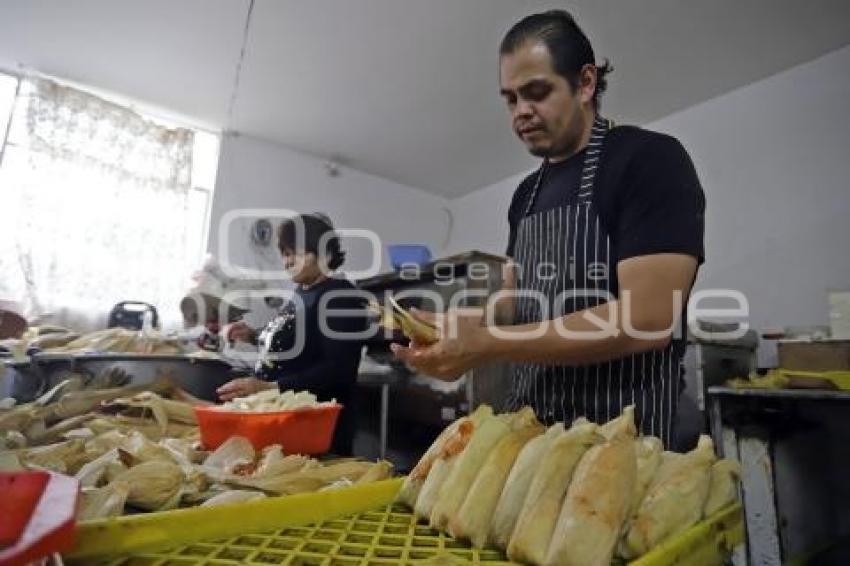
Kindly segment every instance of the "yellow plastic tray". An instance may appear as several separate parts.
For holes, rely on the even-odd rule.
[[[477,550],[419,523],[409,512],[391,503],[400,485],[399,479],[335,491],[255,501],[237,505],[185,510],[87,523],[81,526],[77,547],[67,557],[79,563],[101,563],[130,566],[237,565],[285,564],[291,566],[395,566],[423,561],[456,562],[494,566],[510,564],[499,550]],[[632,564],[636,566],[665,566],[675,564],[713,565],[722,563],[729,550],[743,538],[740,508],[735,505],[702,522]]]

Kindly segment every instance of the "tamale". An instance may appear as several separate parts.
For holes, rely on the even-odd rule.
[[[632,500],[637,473],[635,442],[636,429],[633,420],[633,412],[627,409],[620,418],[620,422],[607,429],[609,436],[605,443],[592,447],[584,454],[575,470],[558,517],[557,523],[547,549],[544,562],[548,566],[609,566]]]
[[[635,513],[639,507],[654,476],[661,462],[663,450],[663,446],[662,442],[659,438],[650,436],[639,437],[636,443],[635,449],[636,453],[636,468],[637,472],[634,491],[630,508],[629,516]]]
[[[709,436],[702,435],[697,447],[687,454],[664,453],[659,467],[636,514],[633,518],[626,538],[624,552],[626,558],[634,558],[642,555],[664,540],[683,531],[694,524],[702,517],[703,507],[707,497],[710,484],[711,467],[715,460],[713,444]]]
[[[563,423],[555,423],[544,434],[530,440],[521,450],[507,478],[494,513],[490,527],[489,541],[500,548],[506,549],[509,543],[531,483],[543,457],[548,452],[552,442],[564,432]]]
[[[426,520],[430,520],[433,509],[438,499],[440,490],[451,472],[458,459],[458,455],[453,455],[446,459],[438,459],[431,467],[430,471],[421,488],[414,506],[414,514],[421,519]]]
[[[444,429],[424,454],[405,480],[396,501],[407,504],[410,508],[414,508],[433,465],[440,458],[444,459],[456,455],[464,448],[475,429],[485,417],[493,416],[492,408],[486,405],[480,405],[471,415],[462,417],[456,420]],[[429,508],[433,507],[433,502],[429,502]],[[438,491],[432,495],[437,495]]]
[[[228,440],[223,443],[203,461],[203,467],[215,468],[231,474],[238,465],[254,464],[255,460],[255,451],[253,446],[247,438],[240,436],[231,436]]]
[[[109,485],[125,485],[128,489],[127,503],[146,510],[153,511],[171,509],[178,505],[185,476],[180,467],[173,462],[162,460],[151,460],[137,465],[118,475]]]
[[[123,512],[126,501],[129,494],[129,487],[125,484],[112,484],[99,488],[82,489],[79,506],[76,516],[77,521],[82,521],[120,516]]]
[[[500,440],[488,456],[459,509],[450,522],[448,530],[453,537],[469,539],[476,548],[482,548],[486,545],[492,518],[507,478],[521,450],[528,441],[544,432],[542,425],[536,424],[515,430]]]
[[[44,446],[24,449],[16,451],[17,456],[26,467],[32,469],[44,468],[63,473],[75,474],[86,461],[83,440],[70,440]]]
[[[459,455],[457,461],[442,486],[430,517],[430,525],[435,528],[446,529],[451,518],[457,511],[488,454],[501,438],[505,436],[511,431],[512,415],[500,415],[485,419],[473,433],[466,448]]]
[[[510,559],[540,565],[544,562],[551,535],[557,523],[562,503],[574,471],[581,458],[590,447],[604,440],[597,432],[599,427],[593,423],[578,423],[560,435],[551,445],[547,453],[543,455],[530,486],[516,525],[507,548],[507,553]]]
[[[99,486],[104,478],[106,484],[127,469],[122,459],[118,448],[114,448],[82,466],[75,476],[83,488]]]
[[[711,469],[709,491],[704,505],[703,514],[706,517],[710,516],[719,511],[724,507],[736,501],[738,497],[738,483],[741,473],[741,469],[740,464],[736,461],[728,459],[721,459],[714,463]]]

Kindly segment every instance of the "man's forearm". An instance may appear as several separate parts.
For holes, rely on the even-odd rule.
[[[554,363],[565,365],[582,365],[602,362],[663,347],[669,342],[671,333],[652,324],[636,321],[626,330],[619,303],[614,301],[603,305],[568,315],[557,320],[531,324],[482,328],[478,339],[480,353],[483,358],[517,362]],[[612,309],[617,309],[616,318],[611,321]],[[638,331],[650,332],[653,336],[644,336]]]
[[[514,321],[515,303],[514,295],[508,291],[495,299],[491,304],[491,306],[494,310],[494,318],[496,325],[512,325]]]

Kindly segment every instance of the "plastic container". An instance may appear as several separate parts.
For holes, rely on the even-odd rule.
[[[405,266],[413,265],[422,266],[428,263],[432,260],[432,254],[427,246],[419,244],[396,244],[387,246],[387,250],[393,269],[398,270]]]
[[[481,550],[470,548],[469,543],[453,539],[422,524],[409,511],[392,503],[402,483],[403,479],[393,479],[329,491],[269,498],[236,504],[184,509],[90,521],[79,525],[77,547],[67,556],[80,563],[102,563],[112,565],[203,565],[284,564],[290,566],[404,566],[432,563],[468,564],[472,566],[511,566],[501,551],[491,548]],[[629,566],[721,566],[745,537],[740,504],[733,504],[661,544]]]
[[[337,404],[315,408],[306,408],[290,411],[262,412],[243,412],[224,410],[218,407],[200,406],[194,407],[200,429],[201,441],[207,449],[214,450],[233,435],[245,436],[257,450],[273,444],[280,444],[285,454],[316,455],[326,453],[330,448],[334,432],[342,405]]]

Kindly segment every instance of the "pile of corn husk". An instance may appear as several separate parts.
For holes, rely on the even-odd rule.
[[[0,471],[45,469],[73,476],[80,482],[82,496],[77,519],[87,520],[118,516],[128,512],[159,511],[185,506],[233,503],[272,496],[336,488],[390,477],[392,466],[386,462],[373,463],[347,459],[323,462],[301,455],[284,455],[282,446],[276,444],[257,452],[246,438],[232,437],[212,453],[202,448],[192,405],[198,401],[166,382],[154,384],[152,389],[129,386],[96,390],[77,389],[79,381],[70,378],[34,402],[0,411]],[[101,413],[100,408],[115,414]]]
[[[155,330],[143,331],[138,331],[119,328],[111,328],[80,336],[62,345],[44,349],[45,353],[56,353],[77,354],[95,352],[130,353],[137,354],[156,354],[173,355],[185,353],[185,349],[177,339],[167,337]]]
[[[21,404],[14,403],[14,399],[4,399],[0,406],[0,449],[42,445],[60,441],[68,431],[80,428],[88,421],[96,417],[95,410],[103,403],[119,398],[133,396],[148,389],[163,392],[175,389],[166,379],[145,385],[124,385],[130,377],[120,371],[107,371],[95,376],[90,376],[72,373],[48,391],[32,402]]]
[[[98,352],[125,354],[143,354],[178,355],[188,353],[187,349],[178,339],[166,336],[155,330],[138,331],[121,328],[112,328],[81,335],[67,329],[56,327],[36,327],[28,330],[21,338],[0,341],[0,349],[9,351],[15,360],[22,361],[27,358],[27,352],[33,349],[49,354],[82,354]]]
[[[309,408],[314,408],[335,405],[337,401],[325,402],[319,402],[315,395],[307,391],[296,392],[292,390],[281,392],[276,388],[263,391],[244,397],[238,397],[224,404],[222,408],[229,411],[262,412],[285,411]]]
[[[23,361],[27,359],[27,351],[34,348],[41,350],[63,346],[80,337],[78,334],[66,328],[48,325],[29,327],[20,338],[11,338],[0,340],[0,351],[9,352],[15,361]]]

